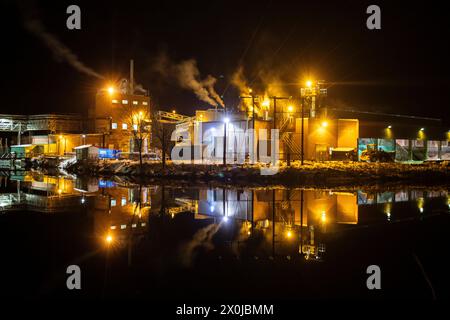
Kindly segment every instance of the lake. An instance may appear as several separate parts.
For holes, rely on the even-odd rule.
[[[265,299],[364,298],[449,298],[449,288],[447,235],[450,227],[450,189],[412,186],[370,187],[358,189],[252,188],[213,185],[165,184],[135,184],[116,178],[108,180],[67,176],[50,176],[35,172],[18,171],[0,175],[0,235],[2,295],[10,297],[67,297],[90,298],[147,297],[159,300]],[[81,290],[66,289],[67,270],[68,265],[78,265],[81,270]],[[366,271],[369,265],[378,265],[381,271],[381,290],[367,290],[366,281],[369,276]]]

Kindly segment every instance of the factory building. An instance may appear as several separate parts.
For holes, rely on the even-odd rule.
[[[95,104],[88,109],[88,115],[87,119],[81,115],[53,114],[31,115],[0,115],[0,156],[5,159],[30,158],[41,155],[54,156],[75,155],[79,149],[79,157],[83,157],[83,149],[93,147],[99,149],[98,156],[105,158],[114,158],[120,153],[127,157],[131,157],[138,152],[141,144],[144,153],[148,152],[151,138],[150,121],[150,100],[147,91],[134,83],[133,72],[133,64],[131,60],[130,71],[130,79],[123,79],[118,83],[98,90],[95,99]]]
[[[131,69],[131,76],[130,80],[124,79],[120,82],[119,86],[106,88],[97,92],[95,105],[89,111],[90,131],[102,136],[102,142],[96,146],[113,150],[119,150],[123,153],[129,153],[138,152],[139,148],[139,139],[142,139],[142,149],[145,154],[149,151],[151,137],[150,122],[150,100],[147,91],[138,86],[134,85],[132,78],[133,71]]]
[[[293,160],[312,160],[316,161],[337,160],[373,160],[372,154],[380,152],[387,158],[401,162],[450,159],[450,132],[442,126],[441,120],[429,118],[328,108],[324,99],[327,93],[322,82],[308,84],[301,92],[301,99],[294,100],[289,97],[269,97],[255,96],[243,97],[239,110],[231,112],[221,109],[197,110],[195,116],[183,119],[176,127],[175,140],[180,150],[192,146],[190,157],[201,163],[240,163],[239,159],[248,159],[252,147],[258,155],[256,162],[261,161],[262,156],[258,153],[262,146],[267,146],[267,157],[271,151],[271,129],[278,129],[278,159],[289,162]],[[251,141],[251,129],[255,129],[253,147]],[[227,147],[224,153],[224,141]]]

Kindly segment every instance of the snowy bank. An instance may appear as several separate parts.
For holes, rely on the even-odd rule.
[[[262,185],[271,184],[296,185],[333,185],[375,184],[391,182],[420,183],[433,184],[431,183],[450,184],[450,162],[414,164],[385,163],[345,162],[306,162],[303,166],[298,162],[292,162],[291,166],[281,165],[277,174],[265,176],[261,174],[259,165],[227,165],[174,164],[169,161],[164,169],[160,162],[145,162],[141,168],[138,161],[122,160],[104,160],[89,163],[75,163],[68,166],[66,171],[79,175],[85,175],[109,177],[114,176],[125,176],[135,179],[145,179],[154,178],[168,180],[168,179],[190,181],[216,181],[241,184],[258,184]]]

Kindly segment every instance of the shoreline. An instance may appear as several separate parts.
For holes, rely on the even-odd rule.
[[[260,166],[254,165],[210,165],[176,164],[169,163],[164,170],[161,163],[151,162],[144,163],[141,170],[137,161],[100,161],[93,163],[76,163],[66,168],[67,172],[80,176],[111,178],[116,176],[132,182],[141,183],[152,180],[187,184],[192,183],[209,184],[214,183],[238,186],[260,186],[267,187],[277,185],[291,187],[299,186],[306,187],[347,187],[404,184],[431,186],[439,185],[444,186],[450,185],[450,162],[414,164],[388,163],[342,162],[307,162],[302,166],[297,162],[293,162],[290,167],[281,164],[278,174],[265,176],[260,174]]]

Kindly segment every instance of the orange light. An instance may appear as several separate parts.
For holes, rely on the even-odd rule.
[[[307,82],[306,80],[306,85],[309,89],[312,85],[312,81],[310,80],[309,80]]]
[[[287,238],[291,238],[292,236],[292,230],[291,232],[290,230],[286,232],[286,236]]]
[[[105,239],[106,243],[109,244],[113,241],[113,239],[112,235],[107,235]]]
[[[111,95],[114,94],[115,90],[114,91],[114,87],[110,87],[107,89],[109,94]]]
[[[172,110],[172,113],[175,114],[176,114],[176,110]]]
[[[328,122],[327,121],[323,121],[321,124],[322,127],[326,128],[328,126]]]
[[[293,106],[291,105],[289,105],[288,108],[288,112],[293,112],[294,110]]]

